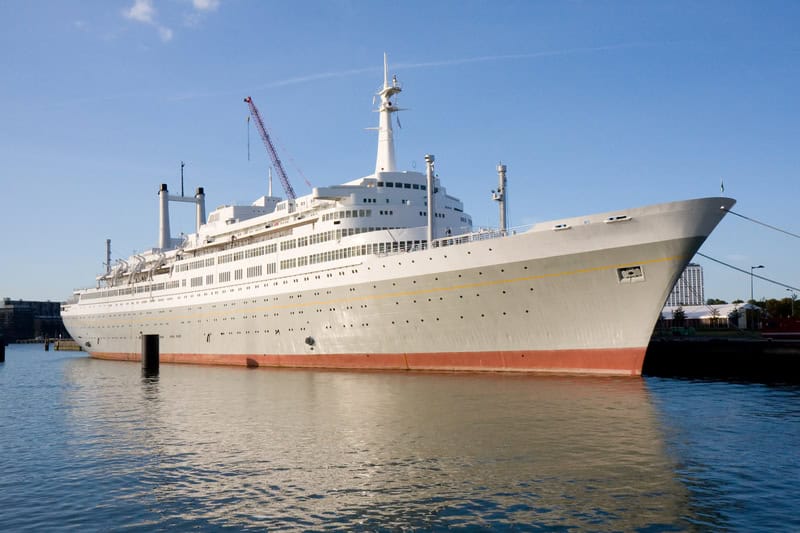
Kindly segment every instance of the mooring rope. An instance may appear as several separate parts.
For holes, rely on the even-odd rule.
[[[771,225],[761,221],[752,218],[733,211],[729,209],[726,211],[731,214],[735,215],[749,221],[763,226],[768,228],[788,235],[796,238],[800,239],[800,235],[791,232]]]
[[[720,260],[714,258],[699,252],[697,252],[697,256],[698,255],[707,259],[723,265],[737,271],[741,272],[745,274],[759,279],[791,290],[800,291],[800,288],[790,285],[753,273]]]

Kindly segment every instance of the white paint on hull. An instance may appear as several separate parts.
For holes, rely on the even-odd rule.
[[[69,332],[91,352],[138,353],[141,333],[159,333],[163,353],[228,354],[316,354],[473,352],[527,350],[560,350],[645,347],[667,294],[688,261],[725,212],[719,206],[733,204],[729,199],[714,198],[666,204],[624,211],[627,221],[604,223],[620,213],[603,214],[538,225],[524,233],[413,252],[353,258],[336,267],[279,278],[281,282],[246,282],[221,290],[177,291],[171,296],[71,305],[62,313]],[[630,282],[620,279],[619,268],[641,267],[642,276]],[[569,230],[553,231],[554,225],[571,225]]]

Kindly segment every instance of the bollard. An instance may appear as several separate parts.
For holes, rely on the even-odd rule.
[[[147,335],[142,335],[142,345],[141,352],[142,370],[143,374],[151,375],[158,375],[159,371],[159,335],[155,334],[149,334]]]
[[[5,361],[5,347],[6,345],[4,336],[0,335],[0,363],[4,363]]]

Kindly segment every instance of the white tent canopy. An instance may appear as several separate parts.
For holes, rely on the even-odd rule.
[[[728,304],[710,305],[690,306],[664,306],[662,313],[664,319],[671,319],[675,310],[682,307],[686,319],[710,319],[715,317],[720,318],[726,318],[737,309],[741,312],[748,309],[760,310],[761,308],[752,304],[747,304],[742,303],[738,304]],[[713,311],[716,310],[716,315]]]

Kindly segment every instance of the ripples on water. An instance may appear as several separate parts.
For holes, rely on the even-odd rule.
[[[800,440],[800,389],[789,387],[671,380],[497,375],[301,371],[162,365],[160,378],[142,378],[137,364],[90,360],[85,355],[42,351],[41,346],[9,346],[5,365],[0,365],[0,530],[96,529],[322,529],[365,530],[449,528],[583,530],[799,529],[800,523],[793,512],[800,476],[796,448]]]

